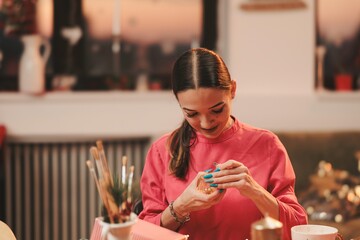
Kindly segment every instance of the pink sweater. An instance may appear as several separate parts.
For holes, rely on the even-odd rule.
[[[307,214],[298,202],[294,192],[295,175],[290,160],[284,147],[277,137],[271,132],[246,125],[236,120],[232,127],[215,139],[208,139],[198,133],[196,142],[191,148],[191,156],[189,172],[185,181],[178,179],[169,173],[169,154],[166,147],[166,142],[169,135],[163,136],[153,144],[149,150],[142,176],[141,183],[142,197],[144,208],[140,215],[141,219],[160,225],[161,214],[171,201],[175,200],[184,190],[193,179],[197,173],[213,167],[213,162],[222,163],[230,159],[238,160],[248,167],[254,179],[277,199],[279,206],[279,212],[280,220],[283,224],[283,240],[291,240],[290,231],[292,226],[307,223]],[[239,240],[250,239],[251,223],[260,220],[263,216],[252,201],[244,197],[235,189],[228,189],[222,201],[209,209],[191,212],[191,220],[183,225],[179,232],[190,235],[190,240],[212,239],[217,240]]]

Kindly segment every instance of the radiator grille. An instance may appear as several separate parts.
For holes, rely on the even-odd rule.
[[[95,145],[95,141],[91,142],[57,143],[7,143],[4,150],[6,193],[6,222],[13,230],[17,238],[28,240],[50,239],[55,240],[86,239],[90,237],[91,230],[95,217],[100,215],[100,200],[93,180],[86,166],[86,160],[92,159],[89,151],[90,147]],[[103,142],[110,169],[119,169],[122,155],[128,156],[129,164],[135,165],[135,181],[140,179],[146,153],[150,139],[145,137],[140,139],[115,140]]]

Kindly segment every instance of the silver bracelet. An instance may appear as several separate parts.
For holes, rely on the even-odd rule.
[[[171,202],[170,202],[169,206],[170,212],[175,221],[181,224],[181,225],[185,223],[186,222],[190,221],[190,214],[188,214],[186,215],[184,220],[181,221],[176,214],[174,210],[173,205],[174,201],[173,201]]]

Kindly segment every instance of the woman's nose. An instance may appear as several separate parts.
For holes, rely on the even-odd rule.
[[[209,129],[213,127],[213,125],[214,119],[211,118],[207,116],[204,116],[201,120],[200,127],[201,125],[201,128],[205,129]]]

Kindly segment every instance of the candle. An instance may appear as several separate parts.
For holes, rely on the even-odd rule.
[[[355,152],[355,156],[357,160],[358,166],[358,170],[360,173],[360,150],[359,150]]]
[[[114,0],[114,8],[113,21],[113,25],[112,32],[114,36],[116,36],[120,35],[120,0]]]

